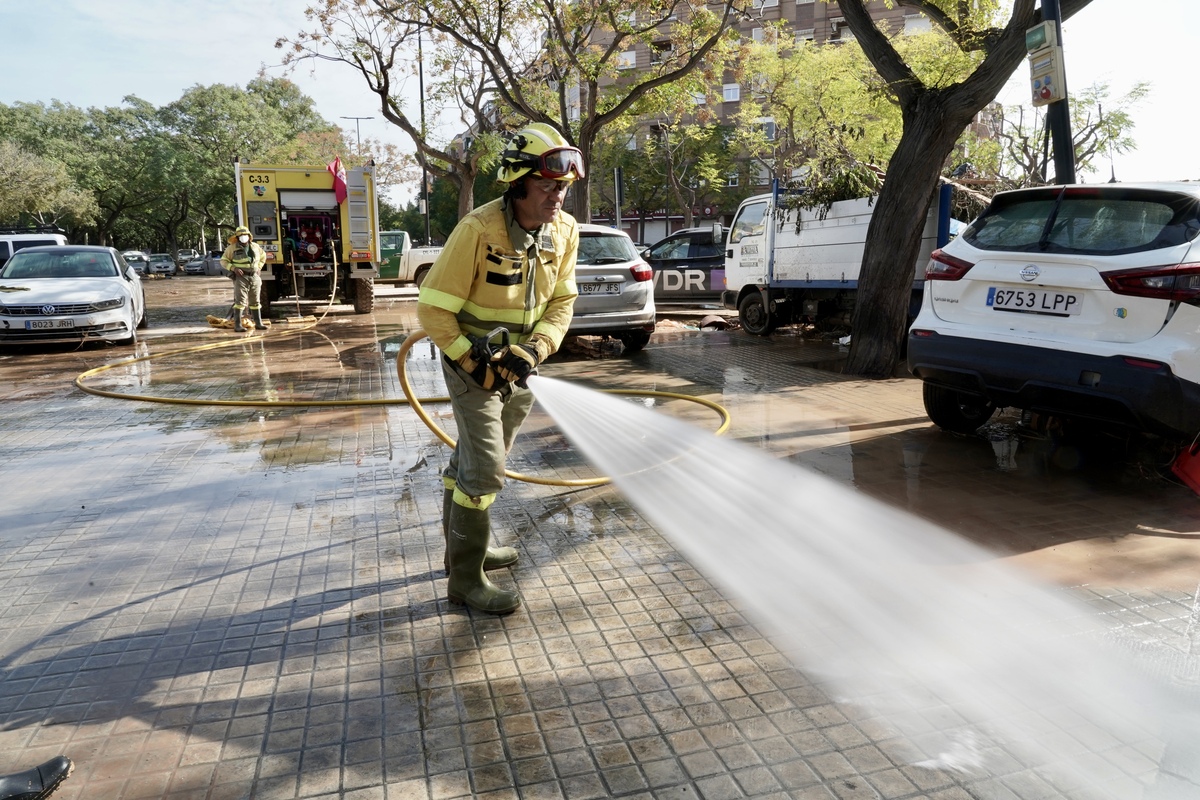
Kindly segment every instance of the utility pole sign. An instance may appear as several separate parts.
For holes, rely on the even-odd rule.
[[[1041,0],[1042,23],[1026,30],[1026,44],[1029,55],[1032,102],[1035,107],[1046,106],[1046,119],[1053,143],[1055,171],[1055,183],[1062,185],[1075,183],[1075,159],[1073,147],[1065,66],[1061,41],[1061,14],[1058,0]]]
[[[1036,108],[1066,99],[1066,83],[1064,62],[1062,48],[1058,43],[1055,21],[1046,21],[1028,30],[1026,34],[1026,45],[1029,56],[1032,103]]]

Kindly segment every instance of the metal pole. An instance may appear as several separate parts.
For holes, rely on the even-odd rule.
[[[359,121],[364,120],[370,120],[375,118],[372,116],[364,116],[360,117],[352,116],[341,116],[342,119],[354,120],[356,123],[356,153],[361,151],[361,141]]]
[[[423,155],[421,159],[422,167],[422,176],[421,195],[424,201],[425,247],[431,246],[431,235],[428,176],[425,165],[425,158]],[[425,105],[425,98],[423,82],[423,49],[421,31],[418,27],[418,69],[421,127],[422,141],[426,134]]]
[[[615,226],[618,230],[622,229],[622,219],[623,181],[622,168],[618,166],[614,171],[614,187],[615,209]]]
[[[1047,105],[1047,122],[1052,134],[1056,180],[1056,185],[1076,183],[1075,165],[1066,77],[1064,67],[1063,86],[1064,99]],[[1061,14],[1059,0],[1042,0],[1041,5],[1043,20],[1055,22],[1059,48],[1063,45],[1062,35]]]

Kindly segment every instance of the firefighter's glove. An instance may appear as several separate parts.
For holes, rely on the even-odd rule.
[[[539,364],[547,358],[551,351],[551,345],[546,337],[536,334],[523,344],[514,344],[501,350],[493,359],[493,366],[501,379],[524,386],[526,380]]]
[[[473,352],[469,351],[457,360],[458,365],[482,388],[489,391],[496,387],[498,380],[493,366],[485,361],[480,361],[475,358]]]

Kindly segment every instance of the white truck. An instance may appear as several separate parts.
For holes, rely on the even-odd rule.
[[[405,230],[385,231],[380,233],[381,258],[377,282],[396,283],[414,283],[419,286],[443,248],[439,247],[413,247],[411,238]]]
[[[782,191],[776,186],[772,193],[747,198],[740,204],[729,231],[725,252],[725,289],[722,293],[722,306],[738,312],[740,324],[749,333],[762,336],[771,333],[778,325],[799,322],[848,326],[852,317],[868,227],[873,210],[872,197],[834,202],[824,216],[817,210],[781,207]],[[949,217],[950,186],[943,186],[932,204],[922,235],[921,249],[913,268],[912,315],[919,309],[925,267],[933,250],[949,241],[954,221]]]

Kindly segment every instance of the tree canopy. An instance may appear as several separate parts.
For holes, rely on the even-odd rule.
[[[308,13],[319,27],[276,44],[290,49],[289,59],[321,58],[343,62],[357,69],[380,99],[383,116],[410,134],[419,160],[434,173],[453,180],[459,188],[461,213],[470,209],[475,176],[493,165],[505,133],[527,121],[548,123],[579,148],[588,162],[599,135],[629,112],[644,111],[657,92],[677,92],[704,67],[715,70],[739,10],[749,6],[749,0],[725,0],[717,5],[694,0],[636,0],[620,3],[609,0],[586,0],[568,3],[551,0],[326,0]],[[438,77],[424,97],[436,116],[446,116],[454,106],[471,138],[440,142],[416,121],[396,90],[414,63],[418,31],[438,46]],[[590,216],[589,182],[585,177],[574,190],[575,213],[586,221]],[[637,51],[652,53],[651,63],[627,70]]]
[[[120,106],[82,109],[62,102],[0,104],[0,171],[11,178],[0,184],[0,223],[52,222],[64,226],[73,240],[111,244],[124,248],[177,249],[178,244],[199,245],[235,224],[232,157],[327,162],[340,154],[347,163],[355,163],[355,155],[348,155],[345,133],[319,116],[312,101],[290,80],[259,76],[243,87],[219,84],[190,87],[178,100],[159,108],[135,96],[126,97]]]

